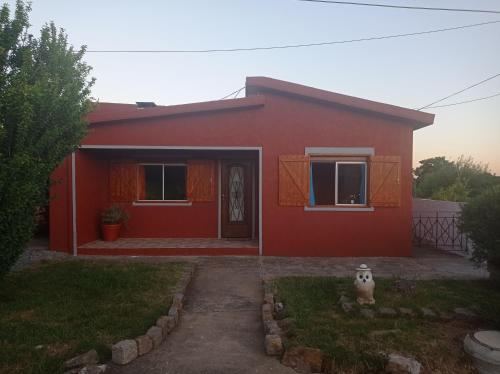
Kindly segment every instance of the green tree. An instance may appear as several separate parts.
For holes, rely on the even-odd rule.
[[[44,203],[46,188],[51,172],[68,154],[74,150],[86,133],[86,124],[83,119],[91,108],[90,89],[94,82],[89,76],[91,68],[82,61],[85,49],[73,50],[63,29],[58,30],[52,22],[41,29],[40,37],[36,38],[28,33],[30,6],[18,0],[12,16],[9,5],[3,4],[0,11],[0,279],[18,258],[34,231],[34,212],[37,205]]]
[[[415,195],[416,197],[463,202],[482,193],[484,190],[500,183],[500,179],[494,175],[490,173],[487,166],[475,161],[470,157],[461,156],[455,161],[450,161],[441,156],[427,159],[420,161],[420,166],[415,169]]]

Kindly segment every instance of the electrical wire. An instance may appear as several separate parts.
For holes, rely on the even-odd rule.
[[[236,98],[238,95],[246,86],[244,86],[240,88],[239,89],[234,91],[227,95],[221,98],[220,100],[223,100],[228,98],[232,96],[234,97],[232,98]]]
[[[366,3],[356,2],[339,1],[325,0],[299,0],[297,1],[319,3],[341,5],[347,5],[364,6],[373,7],[390,8],[412,10],[438,11],[464,12],[481,13],[500,14],[500,10],[469,9],[457,8],[436,8],[432,7],[410,6],[406,6],[387,4]]]
[[[480,85],[497,77],[500,76],[500,73],[498,73],[481,81],[467,87],[451,94],[445,97],[435,101],[429,104],[417,109],[418,110],[422,110],[430,107],[449,98],[450,98],[466,91],[470,89]]]
[[[494,21],[490,21],[453,27],[444,28],[410,33],[397,34],[374,37],[368,37],[356,39],[333,41],[299,44],[267,46],[254,47],[228,48],[223,48],[174,50],[101,50],[88,50],[87,53],[206,53],[229,52],[254,51],[263,50],[285,49],[307,47],[341,44],[369,41],[398,38],[436,33],[463,29],[477,27],[492,24],[500,23],[500,19]]]
[[[437,108],[441,108],[446,107],[459,105],[463,104],[470,103],[483,100],[492,98],[500,96],[500,92],[489,96],[473,99],[464,101],[447,104],[434,106],[427,107],[426,109]]]

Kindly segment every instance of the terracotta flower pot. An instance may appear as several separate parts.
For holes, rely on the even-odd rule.
[[[101,225],[103,240],[106,241],[114,241],[118,239],[119,237],[120,230],[122,225],[120,224],[103,224]]]

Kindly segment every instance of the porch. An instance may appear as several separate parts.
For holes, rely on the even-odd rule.
[[[121,238],[115,241],[106,241],[98,240],[79,246],[78,251],[78,255],[118,255],[153,256],[163,256],[170,255],[174,256],[193,255],[197,256],[214,255],[234,255],[251,256],[259,254],[259,244],[257,239],[249,240],[223,239],[210,238]]]

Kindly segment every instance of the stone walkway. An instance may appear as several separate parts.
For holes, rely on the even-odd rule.
[[[133,374],[137,373],[150,374],[221,374],[226,373],[237,374],[256,373],[296,374],[293,370],[282,366],[277,359],[264,355],[262,323],[261,319],[262,289],[257,258],[214,257],[201,259],[194,278],[187,292],[187,299],[179,325],[159,348],[123,367],[111,366],[110,373]]]

